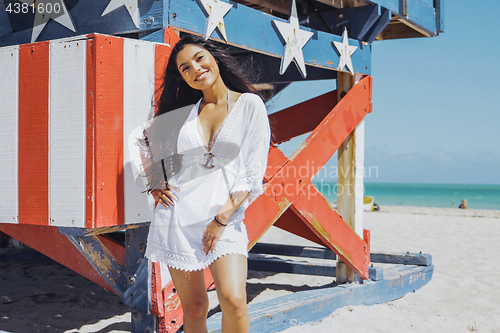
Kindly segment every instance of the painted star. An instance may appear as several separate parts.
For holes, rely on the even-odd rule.
[[[313,35],[313,33],[305,30],[300,30],[295,0],[292,0],[291,9],[291,13],[289,18],[289,22],[284,22],[273,20],[281,35],[285,42],[284,50],[284,54],[282,58],[280,72],[281,76],[285,72],[292,60],[294,60],[301,74],[304,78],[307,76],[302,49]]]
[[[351,46],[349,45],[347,29],[345,28],[342,36],[343,38],[342,43],[333,41],[333,44],[340,54],[340,58],[339,63],[337,70],[343,71],[346,66],[352,75],[354,75],[354,71],[352,63],[351,57],[357,48],[356,46]]]
[[[102,14],[101,17],[121,7],[121,6],[125,6],[131,17],[136,28],[139,28],[139,23],[140,17],[138,5],[138,0],[111,0],[106,8]]]
[[[61,3],[60,12],[51,11],[49,14],[47,11],[38,11],[38,4],[40,3],[35,3],[35,15],[32,32],[31,41],[32,43],[35,42],[46,25],[49,20],[51,19],[55,21],[74,32],[76,32],[73,22],[65,5],[63,0]],[[32,6],[35,0],[20,0],[24,3],[28,4],[28,6]]]
[[[207,15],[208,15],[204,37],[205,39],[209,38],[216,28],[218,28],[225,41],[227,42],[227,37],[224,22],[224,17],[234,5],[218,0],[198,0],[201,4]]]

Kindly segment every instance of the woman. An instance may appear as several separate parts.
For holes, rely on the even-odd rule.
[[[165,188],[151,190],[151,194],[158,203],[149,233],[146,257],[167,266],[181,302],[184,314],[184,332],[207,332],[206,319],[208,311],[208,299],[205,287],[203,269],[209,267],[215,282],[222,315],[222,332],[248,332],[249,320],[246,299],[247,257],[248,238],[243,218],[249,202],[263,192],[262,182],[266,167],[270,141],[270,128],[265,106],[253,87],[246,81],[237,62],[213,43],[196,36],[187,36],[178,42],[173,49],[167,66],[156,119],[168,115],[174,110],[196,103],[190,110],[178,133],[175,150],[180,158],[180,169],[169,178]]]

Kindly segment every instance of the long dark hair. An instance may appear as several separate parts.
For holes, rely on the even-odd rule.
[[[188,105],[195,104],[203,95],[201,91],[191,88],[183,79],[179,73],[176,60],[178,54],[186,45],[193,44],[208,50],[218,63],[220,75],[225,85],[231,90],[241,93],[249,92],[254,93],[260,96],[259,92],[249,83],[248,78],[243,66],[225,49],[213,42],[194,35],[186,35],[175,45],[172,51],[164,74],[162,86],[160,87],[161,93],[155,114],[157,116],[165,113]]]

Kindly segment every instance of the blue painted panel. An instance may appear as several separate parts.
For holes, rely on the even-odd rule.
[[[400,0],[370,0],[369,2],[377,4],[386,8],[389,9],[394,12],[402,15],[405,14],[401,11],[403,10],[402,6],[400,6]]]
[[[434,34],[436,33],[436,20],[435,11],[433,5],[433,0],[413,0],[407,2],[407,16],[410,21],[414,22],[425,29]]]
[[[79,35],[96,32],[107,34],[112,34],[138,32],[157,29],[163,27],[163,5],[165,0],[147,0],[139,1],[140,20],[139,29],[136,28],[129,13],[123,6],[103,16],[101,16],[110,1],[86,0],[80,0],[78,1],[73,1],[71,6],[66,2],[70,17],[73,22],[76,32],[70,30],[52,19],[48,21],[38,38],[37,41],[48,40]],[[34,19],[34,13],[25,14],[3,13],[0,16],[0,46],[12,45],[30,43]],[[5,10],[4,5],[5,0],[0,0],[0,9]]]
[[[281,57],[284,50],[279,33],[272,23],[272,20],[286,21],[239,4],[230,1],[233,7],[224,18],[225,27],[229,43],[249,49]],[[335,69],[339,63],[339,56],[331,45],[333,41],[342,42],[342,37],[302,27],[300,29],[312,31],[314,35],[304,47],[303,52],[306,64],[314,66],[320,66],[330,69]],[[200,34],[205,34],[206,17],[196,0],[171,0],[168,15],[168,25]],[[350,45],[355,45],[359,47],[352,57],[354,71],[358,73],[370,74],[371,68],[371,46],[362,46],[357,40],[349,40]],[[223,40],[217,29],[212,35],[215,39]],[[290,64],[287,72],[294,66]]]

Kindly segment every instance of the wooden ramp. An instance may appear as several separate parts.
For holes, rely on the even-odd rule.
[[[434,268],[431,255],[425,254],[393,254],[371,253],[371,261],[377,265],[370,268],[370,279],[350,284],[339,284],[334,287],[316,288],[306,291],[300,291],[249,306],[250,318],[250,332],[261,333],[279,332],[294,326],[303,325],[313,325],[319,323],[337,309],[350,305],[372,305],[391,301],[402,297],[409,292],[413,292],[427,284],[431,280]],[[270,259],[271,265],[267,267],[274,267],[273,271],[300,272],[302,263],[294,263],[290,260],[282,260],[281,266],[278,259]],[[208,319],[209,333],[221,332],[221,313],[217,313]],[[329,250],[322,250],[318,248],[303,248],[302,253],[312,254],[316,258],[331,258]],[[321,273],[321,268],[328,265],[308,265],[308,275],[315,271]],[[300,247],[281,247],[281,253],[288,252],[297,254]],[[248,260],[251,268],[253,259]],[[329,271],[335,275],[335,269]],[[275,246],[270,250],[276,250]]]

